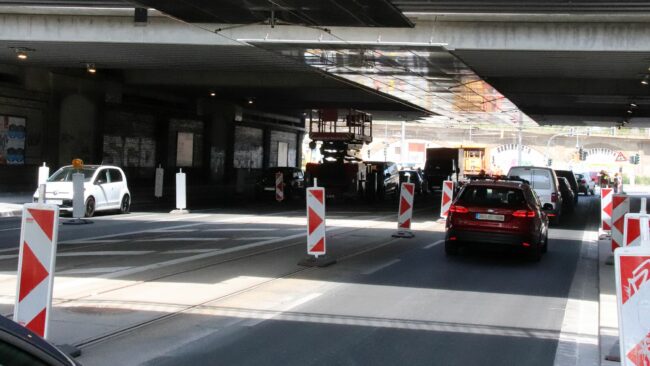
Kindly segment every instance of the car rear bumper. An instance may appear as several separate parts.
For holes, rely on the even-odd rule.
[[[524,235],[516,233],[505,233],[459,230],[448,230],[446,236],[446,241],[452,241],[467,243],[474,243],[498,245],[513,246],[521,247],[525,243],[534,244],[535,240],[531,239],[530,235]]]

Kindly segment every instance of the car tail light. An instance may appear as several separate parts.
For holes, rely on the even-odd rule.
[[[468,213],[469,211],[468,209],[462,206],[454,205],[453,205],[449,208],[449,212],[456,213]]]
[[[551,202],[555,203],[556,202],[558,201],[558,194],[555,192],[554,191],[551,195]]]
[[[530,247],[531,245],[531,244],[526,242],[522,242],[522,246],[526,247]]]
[[[458,238],[454,236],[450,236],[452,237],[449,237],[449,241],[456,241],[457,239]]]
[[[536,215],[535,211],[525,210],[518,210],[512,213],[512,215],[515,217],[524,218],[534,218]]]

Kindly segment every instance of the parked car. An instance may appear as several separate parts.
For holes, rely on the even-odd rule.
[[[574,198],[575,194],[571,188],[568,181],[565,177],[558,177],[558,180],[561,194],[563,198],[562,204],[563,206],[563,211],[568,212],[573,212],[575,207]]]
[[[585,174],[581,173],[577,173],[575,176],[579,186],[578,187],[579,193],[594,195],[595,193],[595,187],[596,183],[595,180]]]
[[[285,200],[304,197],[305,193],[305,181],[303,172],[299,168],[291,167],[276,167],[265,169],[256,182],[255,189],[256,196],[259,198],[271,198],[275,199],[275,195],[276,189],[275,185],[276,179],[276,173],[280,172],[283,173],[284,191],[284,196]]]
[[[548,216],[551,217],[554,223],[559,223],[562,212],[562,204],[563,198],[559,190],[559,183],[556,175],[553,169],[545,167],[521,166],[516,166],[509,169],[508,177],[518,177],[527,181],[538,196],[543,205],[550,203],[554,208],[548,212]]]
[[[398,198],[399,192],[400,178],[397,166],[394,162],[366,161],[366,187],[366,191],[369,197],[375,197],[381,199],[386,199],[390,197]]]
[[[85,165],[80,169],[76,169],[72,166],[65,166],[59,169],[46,180],[45,202],[58,205],[61,211],[73,212],[73,174],[78,172],[84,174],[84,197],[85,217],[92,217],[97,211],[118,210],[122,213],[130,212],[131,196],[127,182],[126,176],[121,168],[115,166],[99,165]],[[38,201],[39,193],[37,189],[33,196],[34,202]]]
[[[574,173],[570,170],[555,170],[555,172],[558,178],[562,177],[566,178],[569,184],[571,190],[573,191],[574,195],[574,202],[577,204],[578,201],[579,187],[577,180]],[[564,200],[566,200],[566,197],[563,197]]]
[[[461,245],[475,243],[506,246],[524,249],[533,260],[539,260],[548,247],[548,217],[543,207],[550,211],[553,207],[549,202],[543,206],[534,191],[528,184],[518,181],[475,180],[466,184],[453,203],[450,208],[446,223],[445,252],[449,255],[456,255]]]
[[[427,184],[422,171],[416,170],[401,170],[399,172],[400,184],[404,182],[410,182],[415,184],[415,193],[420,195],[425,194],[428,192]]]
[[[71,366],[80,366],[80,364],[62,352],[54,346],[30,330],[0,315],[0,364],[5,365]]]

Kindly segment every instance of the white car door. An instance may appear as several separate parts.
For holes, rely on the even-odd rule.
[[[108,169],[101,169],[97,174],[93,182],[93,195],[95,198],[95,205],[96,209],[106,207],[109,203],[110,182],[108,178]]]
[[[121,196],[122,188],[124,183],[122,175],[119,170],[111,168],[109,170],[110,186],[109,201],[109,205],[113,207],[119,206],[121,200]]]

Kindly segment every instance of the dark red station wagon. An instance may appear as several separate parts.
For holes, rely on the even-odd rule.
[[[450,208],[446,224],[445,250],[448,255],[456,255],[462,244],[499,245],[520,248],[527,252],[531,260],[539,260],[548,247],[548,217],[534,191],[525,182],[505,180],[478,180],[470,182],[464,186]]]

